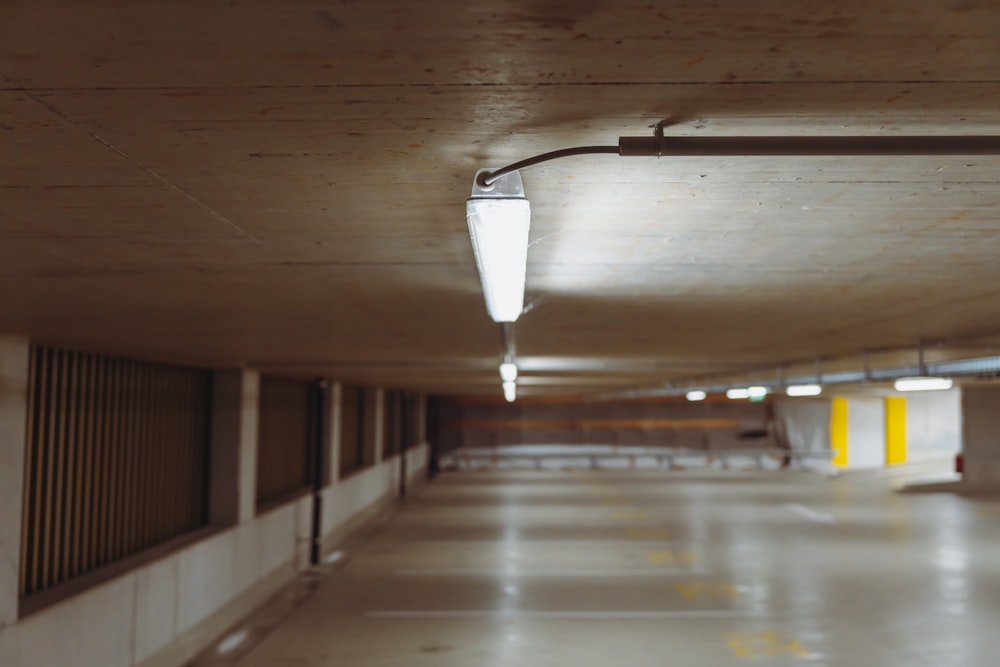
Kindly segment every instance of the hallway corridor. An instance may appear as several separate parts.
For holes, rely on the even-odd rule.
[[[873,476],[824,477],[792,473],[510,472],[445,474],[421,490],[397,515],[343,557],[304,602],[271,632],[225,655],[216,650],[194,664],[390,667],[454,666],[695,667],[750,664],[787,665],[986,667],[997,664],[1000,643],[1000,502],[943,495],[891,494],[888,480]]]

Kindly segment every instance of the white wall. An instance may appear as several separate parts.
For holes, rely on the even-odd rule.
[[[947,391],[914,392],[906,395],[907,413],[907,461],[912,463],[953,458],[955,454],[961,450],[962,434],[962,425],[961,390],[955,389]]]
[[[829,398],[777,398],[775,405],[775,418],[793,450],[798,451],[824,451],[830,449],[830,433],[831,403]]]
[[[883,398],[853,397],[848,400],[848,469],[863,469],[884,467],[886,463],[885,450],[885,411]]]

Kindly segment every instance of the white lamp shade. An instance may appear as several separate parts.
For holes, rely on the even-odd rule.
[[[523,309],[530,216],[529,202],[524,196],[520,174],[515,171],[499,178],[490,186],[482,187],[474,180],[471,196],[467,201],[467,222],[488,313],[495,322],[515,322]]]
[[[512,322],[518,319],[523,309],[530,216],[530,208],[527,199],[492,199],[480,198],[467,200],[467,220],[488,313],[495,322]]]
[[[516,381],[518,374],[518,369],[515,363],[511,362],[504,362],[499,366],[499,371],[502,381],[507,382],[512,382]]]
[[[516,395],[516,383],[512,381],[506,381],[502,383],[503,392],[506,402],[514,402]]]
[[[952,388],[953,382],[950,378],[930,377],[904,377],[896,380],[894,384],[896,391],[904,392],[913,391],[946,390]]]
[[[806,384],[804,385],[791,385],[786,388],[786,395],[791,397],[814,396],[821,394],[823,388],[818,384]]]

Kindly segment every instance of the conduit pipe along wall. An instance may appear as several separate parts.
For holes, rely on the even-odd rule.
[[[828,372],[818,371],[814,374],[782,378],[779,382],[773,379],[778,375],[773,373],[770,380],[755,376],[749,379],[745,376],[731,381],[716,379],[706,382],[693,381],[676,383],[669,386],[653,387],[646,389],[635,389],[605,394],[598,397],[603,400],[660,396],[678,396],[694,390],[710,393],[724,393],[733,388],[744,388],[755,385],[777,388],[795,385],[819,384],[823,386],[842,384],[859,384],[879,382],[890,382],[903,378],[922,376],[927,377],[956,378],[995,377],[1000,375],[1000,355],[966,359],[926,363],[921,365]]]

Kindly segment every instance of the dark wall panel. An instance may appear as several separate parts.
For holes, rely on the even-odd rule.
[[[310,400],[310,385],[307,381],[268,377],[262,377],[260,388],[259,425],[257,479],[257,507],[266,506],[310,485],[309,465],[311,409]]]
[[[33,347],[31,358],[25,486],[20,594],[25,599],[204,525],[207,512],[208,448],[210,409],[210,374],[205,371],[46,347]]]

